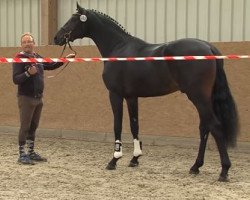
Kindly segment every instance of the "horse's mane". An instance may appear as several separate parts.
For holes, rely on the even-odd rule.
[[[126,34],[131,35],[127,30],[126,32],[126,29],[118,22],[114,19],[108,15],[104,13],[94,9],[92,9],[90,10],[98,14],[99,14],[108,19],[115,23],[117,26],[118,24],[118,27],[122,29]]]

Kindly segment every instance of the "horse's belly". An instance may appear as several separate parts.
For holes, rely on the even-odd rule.
[[[159,96],[165,95],[176,91],[178,90],[178,86],[171,82],[169,82],[165,80],[157,82],[155,80],[151,82],[152,81],[141,81],[135,80],[135,82],[132,82],[125,87],[124,94],[126,96],[148,97]]]
[[[160,96],[171,93],[179,89],[178,87],[172,78],[168,68],[165,64],[163,65],[159,62],[151,63],[143,62],[133,64],[131,63],[128,65],[124,63],[119,63],[119,65],[106,65],[103,74],[103,79],[107,89],[120,95],[124,97],[145,97]]]
[[[114,92],[124,97],[147,97],[160,96],[168,94],[174,92],[178,90],[178,86],[174,83],[173,82],[161,81],[150,81],[148,80],[144,81],[139,79],[135,80],[131,79],[133,80],[127,80],[123,82],[117,81],[113,82],[109,80],[110,81],[104,81],[106,86],[109,91]]]

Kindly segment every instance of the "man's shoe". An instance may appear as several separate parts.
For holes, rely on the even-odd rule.
[[[26,155],[20,155],[20,157],[18,159],[18,163],[23,164],[30,165],[34,165],[35,164],[30,158],[30,157],[25,154]]]
[[[35,152],[33,152],[28,155],[30,159],[30,160],[34,161],[47,162],[47,159],[41,156],[37,153]]]

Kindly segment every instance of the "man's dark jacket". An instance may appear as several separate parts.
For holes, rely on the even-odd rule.
[[[52,63],[13,63],[13,82],[18,85],[18,95],[23,95],[36,98],[40,98],[43,96],[44,84],[44,70],[53,70],[63,65],[63,63],[61,62],[54,62]],[[39,54],[35,53],[34,54],[30,54],[23,52],[21,52],[16,54],[15,58],[42,58]],[[37,68],[37,73],[33,75],[30,75],[27,70],[31,65],[35,65]]]

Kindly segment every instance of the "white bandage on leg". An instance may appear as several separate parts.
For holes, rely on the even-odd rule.
[[[114,154],[114,158],[118,158],[122,157],[122,142],[118,140],[115,141],[115,145],[114,152],[115,150]]]
[[[140,141],[136,139],[134,139],[134,150],[133,154],[136,158],[137,157],[142,155],[141,144],[140,146]]]

